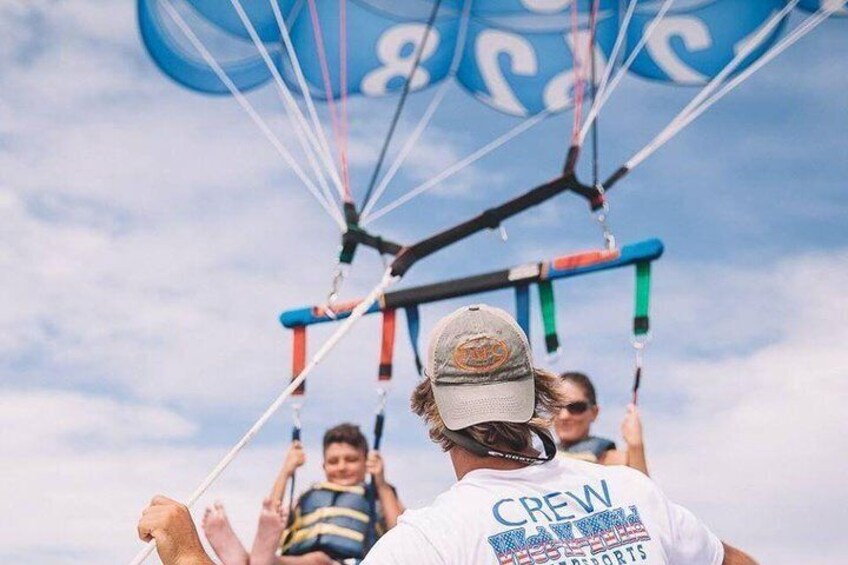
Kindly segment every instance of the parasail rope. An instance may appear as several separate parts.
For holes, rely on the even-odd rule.
[[[266,122],[242,93],[188,25],[172,4],[171,0],[165,0],[162,4],[171,18],[221,81],[227,88],[235,99],[294,172],[313,196],[338,225],[341,231],[345,230],[346,226],[339,210],[331,205],[318,190],[312,181],[304,172],[286,147],[274,133]]]
[[[609,82],[603,80],[599,90],[600,94],[593,103],[589,111],[578,140],[578,147],[582,144],[588,134],[592,124],[596,119],[605,104],[639,54],[647,43],[670,8],[675,0],[665,0],[654,18],[648,26],[631,53],[616,73],[615,77]],[[634,0],[628,10],[630,17],[626,20],[627,24],[618,31],[621,35],[632,18],[632,12],[630,8],[635,9],[636,0]],[[614,65],[610,64],[607,69],[606,79],[608,79]],[[611,61],[616,60],[612,56]]]
[[[362,211],[362,219],[367,218],[373,208],[414,148],[421,135],[430,123],[450,87],[450,80],[444,80],[439,86],[437,91],[418,123],[386,173],[381,179],[372,197]],[[448,77],[454,76],[462,59],[465,46],[471,7],[473,0],[464,0],[461,23],[457,38],[456,47],[449,72]]]
[[[579,134],[580,124],[582,117],[583,102],[585,87],[585,78],[583,68],[584,57],[579,43],[575,40],[573,51],[573,64],[575,78],[573,120],[571,146],[575,145]],[[571,19],[571,32],[574,39],[578,38],[579,25],[578,18],[578,9],[577,2],[572,2],[570,11]],[[592,42],[592,25],[594,21],[590,13],[590,47]],[[597,0],[592,3],[592,13],[597,4]]]
[[[292,95],[290,90],[283,80],[277,67],[272,60],[265,45],[262,41],[250,19],[244,10],[240,0],[229,0],[251,38],[266,66],[273,78],[279,93],[285,105],[288,117],[293,118],[294,131],[300,145],[303,150],[328,202],[335,203],[334,197],[331,193],[322,170],[315,157],[315,151],[320,155],[322,150],[309,125]],[[334,168],[325,161],[325,166]]]
[[[331,174],[332,178],[340,196],[344,196],[343,186],[337,169],[332,158],[332,154],[327,141],[323,127],[318,117],[312,96],[311,90],[307,84],[285,20],[282,15],[279,5],[278,0],[269,0],[289,58],[301,93],[305,100],[313,129],[317,134],[323,152],[321,154],[324,160],[325,166]]]
[[[539,123],[551,114],[553,110],[547,109],[523,121],[485,146],[447,168],[439,174],[423,183],[387,205],[370,214],[367,220],[361,223],[365,226],[382,216],[405,204],[425,192],[433,188],[446,179],[474,163]]]
[[[409,73],[404,83],[403,88],[377,160],[362,203],[363,209],[369,203],[384,161],[399,121],[402,112],[411,89],[412,82],[419,67],[428,41],[435,23],[442,0],[435,0],[432,8],[419,46]]]
[[[347,0],[340,0],[339,5],[339,78],[341,91],[340,96],[341,107],[340,118],[340,130],[343,147],[345,148],[343,158],[343,172],[345,176],[345,186],[350,187],[350,182],[348,160],[348,124],[349,126],[347,103],[348,96],[347,87],[347,58],[348,53],[347,42]]]
[[[647,145],[629,160],[623,168],[631,170],[637,166],[684,129],[707,110],[764,66],[770,62],[818,26],[840,7],[837,3],[831,7],[823,8],[807,18],[791,32],[750,66],[727,82],[718,91],[713,93],[701,104],[684,115],[679,116]],[[753,41],[746,45],[746,51],[757,43]],[[798,0],[791,0],[796,4]]]
[[[309,7],[312,23],[313,35],[324,84],[325,94],[330,112],[334,135],[341,165],[341,174],[343,181],[343,195],[345,202],[351,202],[350,188],[348,183],[347,160],[347,147],[345,146],[336,106],[334,101],[328,64],[323,37],[320,27],[320,23],[315,0],[308,0]]]
[[[311,359],[309,363],[303,370],[272,403],[242,438],[238,441],[194,491],[185,504],[190,508],[212,485],[246,445],[252,440],[289,397],[315,368],[349,331],[352,327],[385,292],[385,291],[400,278],[392,275],[391,269],[387,269],[381,281],[353,310],[348,318],[344,320],[340,326]],[[130,565],[139,565],[145,561],[155,548],[155,541],[151,541],[132,561]]]

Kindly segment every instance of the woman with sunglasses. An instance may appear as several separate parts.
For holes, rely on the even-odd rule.
[[[625,451],[617,449],[615,443],[608,439],[590,435],[590,428],[600,412],[596,402],[595,389],[591,381],[585,374],[577,372],[567,372],[560,375],[564,395],[571,400],[557,415],[554,420],[554,427],[560,443],[560,452],[567,456],[599,463],[605,465],[626,465],[642,472],[648,474],[643,442],[641,421],[635,404],[628,405],[627,412],[621,426],[622,435],[627,447]]]

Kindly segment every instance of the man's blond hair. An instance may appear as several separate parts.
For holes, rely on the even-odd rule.
[[[464,428],[465,432],[478,442],[490,447],[498,447],[521,453],[531,448],[534,432],[547,433],[552,423],[552,418],[567,402],[561,391],[558,376],[543,369],[535,368],[535,407],[533,417],[526,423],[488,422]],[[427,426],[430,439],[447,452],[455,444],[444,435],[446,427],[437,408],[430,378],[425,378],[414,389],[411,399],[411,410],[421,417]]]

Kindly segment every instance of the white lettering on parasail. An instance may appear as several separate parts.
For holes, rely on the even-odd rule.
[[[687,51],[705,50],[712,46],[712,38],[706,25],[701,19],[693,16],[668,16],[657,24],[656,29],[645,45],[653,60],[672,81],[687,84],[702,84],[706,82],[707,77],[693,69],[674,52],[671,43],[672,38],[679,37],[682,41]]]
[[[387,94],[389,82],[396,78],[407,79],[414,66],[416,57],[427,28],[426,24],[399,24],[385,31],[379,38],[376,48],[376,54],[383,66],[368,72],[361,82],[361,90],[364,94],[372,96],[381,96]],[[421,62],[411,80],[411,89],[415,90],[427,86],[430,81],[430,75],[423,63],[433,56],[437,49],[440,41],[439,31],[434,27],[430,31],[421,55]]]

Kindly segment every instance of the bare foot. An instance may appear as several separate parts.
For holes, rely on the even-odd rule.
[[[288,519],[289,509],[279,502],[275,502],[268,498],[264,498],[262,505],[257,530],[250,556],[250,565],[273,565],[276,561],[276,552],[279,547],[280,539]]]
[[[203,518],[202,525],[205,534],[210,544],[223,565],[249,565],[249,556],[233,531],[221,502],[215,502],[214,506],[207,508]]]

